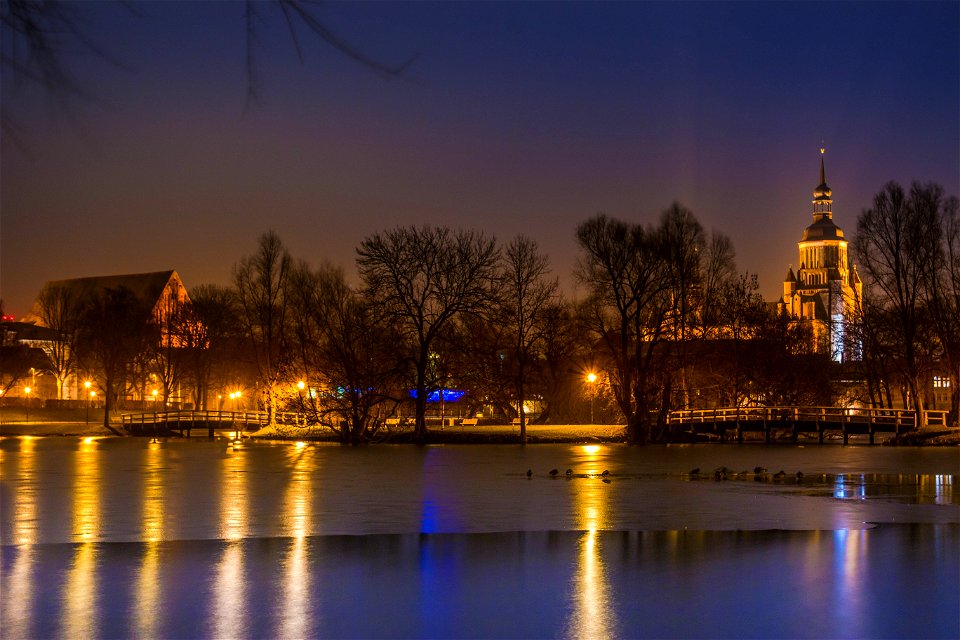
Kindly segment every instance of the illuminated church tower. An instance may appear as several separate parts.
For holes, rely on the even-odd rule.
[[[821,147],[820,182],[813,192],[813,223],[806,228],[799,243],[799,268],[796,273],[790,267],[783,284],[783,295],[778,305],[779,311],[801,322],[811,322],[817,344],[829,353],[837,361],[855,359],[856,353],[848,353],[852,342],[845,339],[854,321],[862,294],[862,282],[854,265],[850,265],[848,257],[848,243],[842,230],[834,224],[832,217],[832,192],[825,180],[824,156],[825,150]]]

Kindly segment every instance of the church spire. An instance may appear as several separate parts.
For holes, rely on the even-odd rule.
[[[832,219],[832,191],[826,183],[825,176],[825,166],[824,162],[825,148],[821,144],[820,151],[821,155],[819,183],[813,192],[814,200],[813,199],[814,209],[813,216],[815,222],[824,219]]]
[[[821,157],[820,170],[820,184],[825,186],[825,172],[824,159],[825,149],[822,145],[820,148]]]

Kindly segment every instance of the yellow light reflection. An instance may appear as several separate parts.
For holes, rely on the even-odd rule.
[[[571,607],[572,611],[567,636],[577,638],[597,638],[612,637],[617,626],[617,618],[611,603],[611,591],[601,553],[601,542],[597,531],[609,527],[609,494],[611,486],[594,477],[577,477],[569,483],[576,515],[577,527],[586,530],[579,542],[578,564],[572,582]],[[598,464],[599,446],[587,445],[582,448],[588,458],[577,465],[586,464],[585,473],[599,473],[594,467]]]
[[[143,555],[136,582],[136,600],[135,623],[138,638],[159,638],[158,619],[161,610],[160,585],[159,569],[160,565],[160,541],[146,541],[144,548]]]
[[[247,615],[246,602],[246,588],[244,576],[244,550],[242,541],[248,531],[248,505],[246,469],[248,462],[247,453],[243,447],[233,446],[225,450],[224,454],[220,493],[220,516],[219,535],[225,542],[214,580],[213,589],[213,636],[220,638],[235,638],[244,635]]]
[[[101,484],[100,455],[96,439],[86,438],[80,442],[74,458],[75,462],[73,494],[73,540],[82,543],[75,548],[73,562],[68,570],[63,595],[62,618],[61,623],[62,637],[78,638],[95,636],[94,622],[97,618],[97,601],[96,569],[98,550],[94,542],[100,534],[100,488]]]
[[[17,546],[15,558],[9,574],[4,581],[4,610],[3,623],[4,635],[11,637],[28,637],[32,634],[29,628],[33,598],[33,575],[37,522],[37,504],[34,474],[36,463],[34,438],[26,437],[20,440],[20,446],[16,458],[16,472],[17,482],[14,497],[14,522],[13,541]],[[5,458],[2,463],[9,469],[9,464]]]
[[[312,472],[315,468],[315,458],[312,452],[305,448],[305,443],[297,442],[290,453],[291,476],[284,496],[283,513],[286,520],[287,532],[291,537],[290,547],[283,561],[284,575],[284,597],[276,637],[293,638],[303,638],[312,636],[310,611],[311,573],[309,559],[308,538],[312,533]]]
[[[142,539],[147,542],[161,541],[165,539],[165,511],[164,480],[162,473],[163,450],[158,442],[152,442],[147,445],[143,467],[143,492]]]
[[[93,541],[99,534],[101,514],[100,509],[100,488],[101,484],[100,469],[100,454],[96,440],[92,438],[85,438],[79,445],[75,458],[73,514],[73,537],[75,541],[82,542]]]
[[[14,497],[14,543],[23,545],[36,543],[37,509],[35,467],[36,463],[35,449],[36,441],[32,438],[27,437],[20,440],[20,446],[17,456],[17,487]]]
[[[610,602],[610,590],[603,561],[600,552],[598,534],[594,528],[583,534],[579,542],[579,553],[577,571],[573,579],[572,610],[571,618],[568,624],[568,637],[589,639],[613,637],[616,626],[616,616]]]
[[[158,637],[159,610],[160,604],[159,576],[160,560],[160,542],[165,539],[165,508],[164,481],[161,470],[163,466],[163,450],[159,442],[149,442],[145,451],[143,463],[142,539],[145,543],[143,554],[136,581],[136,609],[134,613],[134,620],[138,636],[146,638]]]
[[[239,540],[224,542],[224,549],[217,568],[214,586],[213,601],[213,636],[217,638],[239,638],[245,634],[247,624],[246,595],[246,587],[244,577],[244,555],[243,542]]]
[[[244,538],[247,533],[248,519],[247,470],[248,457],[246,451],[241,447],[233,447],[226,450],[223,466],[220,501],[220,537],[227,540],[236,540]]]
[[[69,638],[90,638],[98,636],[94,625],[97,616],[97,595],[96,568],[98,556],[97,544],[91,542],[85,542],[75,547],[73,561],[67,573],[63,596],[62,614],[60,626],[61,630],[60,637]]]

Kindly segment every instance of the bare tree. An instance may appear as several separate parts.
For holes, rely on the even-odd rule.
[[[721,287],[720,299],[715,304],[719,309],[718,318],[721,334],[715,337],[729,339],[731,347],[725,371],[725,386],[730,390],[729,397],[733,406],[739,406],[748,399],[748,393],[745,387],[747,377],[748,362],[752,355],[749,348],[751,341],[755,340],[769,316],[764,300],[758,292],[759,284],[756,275],[744,273],[735,279],[729,280]]]
[[[57,399],[63,399],[63,390],[66,379],[76,370],[76,344],[80,326],[80,314],[82,310],[82,301],[78,296],[75,289],[56,283],[48,283],[40,292],[34,310],[41,324],[55,332],[56,338],[45,350],[50,360],[51,371],[56,379],[57,389]]]
[[[578,279],[589,287],[590,298],[587,304],[589,325],[608,353],[613,370],[610,374],[611,390],[627,422],[629,442],[643,444],[650,438],[650,391],[655,351],[664,336],[669,281],[660,238],[657,231],[615,220],[601,214],[577,226],[577,238],[584,253],[578,269]]]
[[[949,419],[951,425],[960,424],[960,217],[957,197],[945,197],[940,185],[930,184],[920,189],[914,199],[916,206],[931,210],[938,216],[940,244],[934,251],[935,261],[928,276],[926,286],[926,299],[932,329],[939,347],[941,365],[947,369],[951,383]]]
[[[444,330],[461,314],[477,314],[491,303],[490,285],[495,276],[498,254],[495,241],[475,232],[438,227],[418,227],[404,227],[376,234],[364,240],[358,250],[358,268],[370,295],[386,316],[392,318],[414,348],[411,358],[415,372],[416,437],[422,441],[427,435],[425,418],[428,393],[435,390],[428,383],[432,346]]]
[[[692,212],[677,202],[661,214],[659,229],[667,270],[670,292],[669,333],[674,343],[673,350],[678,376],[679,405],[685,409],[690,404],[690,352],[695,338],[705,339],[715,337],[714,333],[720,328],[722,311],[728,303],[724,298],[735,281],[734,247],[728,237],[715,231],[708,236]]]
[[[254,355],[260,386],[260,393],[268,415],[268,424],[275,425],[279,389],[290,355],[288,347],[288,279],[293,266],[292,259],[276,233],[270,230],[259,238],[257,251],[253,254],[242,258],[233,271],[234,286],[236,290],[240,323]]]
[[[181,338],[189,356],[188,362],[194,391],[194,405],[205,409],[209,408],[208,396],[211,389],[219,391],[222,398],[226,391],[229,381],[235,381],[238,377],[236,373],[237,361],[242,359],[237,349],[239,338],[239,316],[235,292],[230,288],[213,285],[201,285],[191,290],[189,303],[183,311],[184,321],[181,326]]]
[[[544,310],[543,329],[543,358],[542,386],[544,408],[539,421],[563,424],[578,414],[580,392],[583,387],[582,364],[577,365],[588,359],[591,348],[588,335],[581,331],[582,324],[578,320],[578,312],[573,303],[558,299]]]
[[[494,414],[505,418],[512,417],[515,412],[513,399],[515,393],[513,381],[514,364],[507,320],[501,305],[493,305],[488,313],[461,317],[439,336],[435,350],[438,354],[442,372],[453,371],[455,384],[470,391],[464,398],[471,414],[483,407],[491,407]],[[445,380],[440,384],[450,384],[450,380]]]
[[[93,372],[104,399],[104,427],[115,432],[110,423],[110,415],[122,397],[131,378],[131,372],[137,361],[149,348],[159,340],[159,332],[151,317],[151,309],[126,287],[104,289],[87,301],[82,315],[80,333],[78,340],[78,354],[82,366]]]
[[[502,291],[502,305],[512,334],[515,363],[514,383],[516,392],[517,413],[520,420],[520,444],[526,444],[526,414],[524,409],[525,391],[529,369],[535,356],[535,345],[540,344],[545,325],[545,315],[551,303],[555,302],[558,290],[557,279],[547,280],[549,269],[547,256],[541,252],[535,241],[523,235],[519,235],[508,244],[505,251],[505,261],[501,278],[504,285]]]
[[[868,284],[882,300],[881,311],[890,317],[897,330],[897,341],[901,356],[900,367],[908,393],[909,403],[918,413],[918,423],[925,423],[923,390],[921,379],[923,365],[921,361],[925,280],[934,269],[940,229],[937,209],[930,206],[928,189],[915,182],[908,196],[896,182],[890,182],[875,196],[873,207],[862,212],[858,218],[854,248],[868,278]]]
[[[891,388],[896,374],[894,364],[898,350],[896,337],[897,329],[892,324],[890,315],[884,312],[882,302],[875,293],[867,290],[858,302],[855,311],[855,321],[851,323],[850,335],[854,343],[853,347],[859,351],[861,368],[867,384],[867,393],[871,406],[893,408],[893,399]]]
[[[188,303],[178,300],[175,296],[169,297],[165,296],[162,303],[163,307],[155,319],[161,338],[153,345],[148,354],[147,368],[154,374],[161,387],[163,407],[167,406],[173,392],[181,386],[189,372],[189,361],[192,354],[190,350],[199,328],[192,326],[194,322]]]
[[[342,441],[356,443],[372,437],[399,402],[402,376],[399,362],[398,335],[366,297],[350,288],[341,269],[326,264],[314,272],[306,265],[300,265],[295,271],[291,288],[294,308],[293,333],[298,366],[310,382],[319,386],[319,395],[298,398],[299,405],[318,422],[329,426],[339,433]]]

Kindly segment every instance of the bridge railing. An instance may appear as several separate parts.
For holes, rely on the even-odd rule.
[[[144,427],[153,427],[158,425],[173,426],[184,424],[196,425],[201,423],[208,425],[212,423],[232,426],[237,424],[265,426],[268,422],[268,413],[259,411],[185,410],[172,411],[149,412],[126,414],[121,416],[122,427],[128,431],[143,430]],[[280,424],[295,425],[306,425],[306,417],[302,414],[291,412],[277,412],[275,416],[275,421]]]
[[[672,411],[668,416],[668,425],[752,422],[827,422],[845,424],[888,424],[903,427],[911,427],[916,425],[916,411],[903,409],[820,407],[785,406],[781,407],[737,407],[706,409],[689,409]],[[927,424],[946,424],[946,412],[927,411]]]

